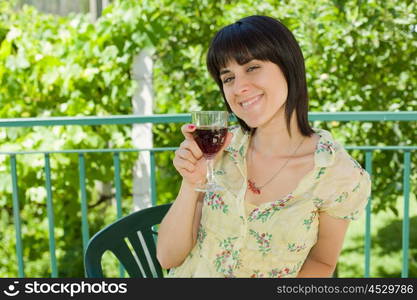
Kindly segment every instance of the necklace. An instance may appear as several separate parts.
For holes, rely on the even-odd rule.
[[[292,155],[284,164],[268,181],[262,185],[256,185],[256,184],[253,180],[249,179],[247,181],[249,190],[255,194],[261,194],[261,189],[263,188],[273,180],[281,171],[288,163],[291,159],[296,153],[297,151],[303,143],[305,139],[305,137],[304,137],[301,142],[296,149]],[[251,152],[251,161],[252,159],[252,153],[254,152]]]

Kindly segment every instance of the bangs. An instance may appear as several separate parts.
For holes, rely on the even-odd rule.
[[[260,31],[255,27],[241,22],[237,22],[226,27],[215,36],[213,40],[207,56],[207,67],[213,78],[217,81],[219,77],[220,70],[226,67],[229,62],[234,60],[240,65],[245,64],[254,59],[266,61],[273,55],[271,42],[265,37],[265,33]]]

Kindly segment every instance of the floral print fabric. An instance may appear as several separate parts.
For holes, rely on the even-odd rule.
[[[244,198],[247,187],[246,166],[246,152],[249,141],[249,135],[243,133],[240,127],[232,127],[233,139],[215,165],[216,180],[226,188],[224,192],[207,193],[204,198],[203,210],[195,247],[181,265],[170,270],[167,277],[296,277],[311,249],[317,241],[318,225],[318,214],[324,212],[336,218],[353,220],[358,219],[364,209],[371,192],[371,181],[369,175],[326,130],[312,128],[320,136],[314,156],[315,165],[312,171],[303,177],[296,189],[283,198],[257,206],[245,203]]]

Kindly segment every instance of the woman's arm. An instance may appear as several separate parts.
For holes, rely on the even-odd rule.
[[[157,245],[157,258],[163,268],[168,269],[180,265],[195,245],[199,223],[200,223],[203,199],[203,194],[194,190],[194,186],[188,184],[183,181],[178,195],[159,227]]]
[[[178,266],[183,262],[196,243],[198,229],[201,219],[204,193],[195,191],[196,186],[205,181],[207,170],[207,164],[200,149],[194,139],[192,133],[197,127],[192,124],[185,124],[182,129],[185,139],[181,144],[178,150],[176,150],[173,162],[174,166],[183,178],[180,190],[176,199],[161,223],[159,228],[157,246],[157,258],[163,268],[167,269]],[[228,132],[225,143],[218,153],[221,153],[230,142],[232,138],[232,133]]]
[[[310,251],[297,277],[331,277],[335,269],[342,248],[345,235],[350,221],[342,219],[335,218],[325,213],[319,213],[319,222],[318,239],[316,243]]]

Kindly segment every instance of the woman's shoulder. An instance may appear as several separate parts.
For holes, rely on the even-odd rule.
[[[362,177],[370,177],[368,173],[360,163],[348,153],[344,147],[340,146],[339,150],[336,152],[335,163],[333,166],[332,170],[331,170],[335,177],[348,177],[357,180],[361,180]]]
[[[319,169],[314,188],[314,198],[321,211],[325,211],[330,215],[339,218],[354,220],[360,216],[371,192],[371,179],[370,175],[355,158],[348,153],[343,144],[338,141],[327,131],[324,134],[322,130],[319,134],[327,136],[320,141],[324,144],[323,157],[318,160],[327,166]]]
[[[316,133],[320,134],[320,139],[317,146],[318,156],[322,155],[324,157],[319,157],[319,161],[324,164],[322,165],[327,167],[330,179],[336,180],[344,177],[353,179],[357,179],[363,176],[369,176],[369,175],[359,162],[348,153],[343,144],[333,137],[333,136],[329,131],[322,129],[315,129]]]

